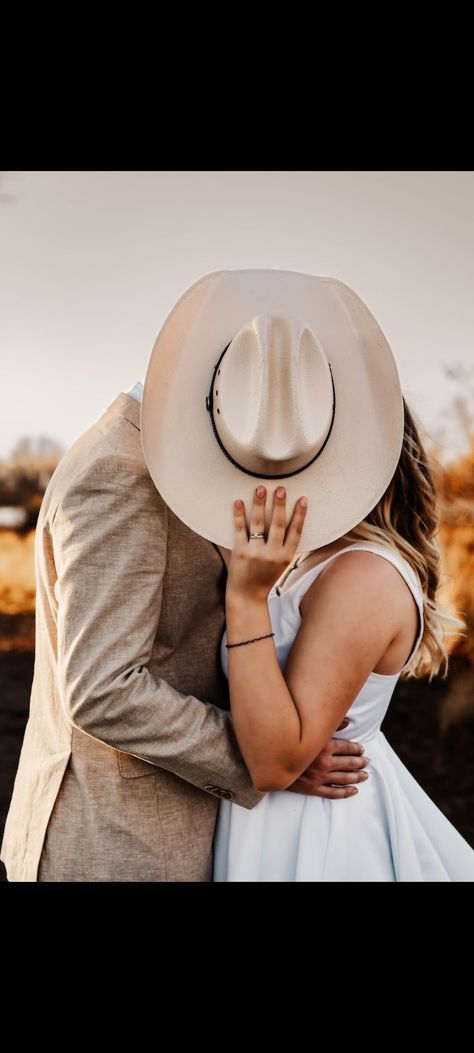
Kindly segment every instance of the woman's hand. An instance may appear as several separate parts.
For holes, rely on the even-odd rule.
[[[290,563],[299,545],[307,508],[307,499],[301,496],[296,503],[291,520],[286,528],[286,492],[284,486],[278,486],[274,492],[272,514],[267,538],[249,540],[245,506],[242,500],[235,500],[234,507],[235,540],[228,571],[226,598],[227,602],[234,597],[248,601],[266,601],[269,591]],[[255,491],[250,521],[250,533],[265,533],[265,510],[267,494],[266,488],[260,484]]]

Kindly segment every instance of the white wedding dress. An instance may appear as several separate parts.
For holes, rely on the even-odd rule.
[[[393,675],[370,674],[347,714],[350,724],[335,735],[363,743],[369,760],[367,781],[358,784],[358,793],[350,798],[333,800],[301,795],[287,791],[269,792],[251,811],[225,800],[220,803],[214,846],[214,882],[273,882],[334,881],[365,882],[474,881],[474,851],[416,782],[390,746],[380,729],[401,670]],[[413,593],[420,615],[419,631],[410,659],[418,647],[423,633],[423,603],[419,582],[411,566],[400,554],[388,552],[382,545],[359,541],[334,554],[308,571],[278,596],[275,586],[267,597],[279,665],[283,669],[301,621],[299,606],[302,597],[325,565],[348,550],[363,549],[383,556],[395,565]],[[221,651],[222,666],[227,676],[227,654],[224,634]]]

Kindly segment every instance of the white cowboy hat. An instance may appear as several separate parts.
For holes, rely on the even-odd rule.
[[[262,482],[270,493],[282,481],[286,489],[288,519],[299,495],[309,498],[301,548],[320,548],[337,539],[360,522],[378,502],[393,477],[402,450],[404,414],[400,381],[393,354],[375,318],[354,291],[337,279],[266,269],[215,272],[200,279],[182,296],[166,320],[155,342],[144,385],[141,432],[145,461],[155,485],[169,507],[189,528],[217,545],[233,548],[233,499],[242,498],[249,513],[255,487]],[[272,504],[267,500],[267,521]]]

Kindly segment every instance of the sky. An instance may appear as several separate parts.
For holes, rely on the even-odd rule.
[[[461,386],[445,370],[474,366],[474,173],[405,171],[110,171],[1,172],[0,191],[0,350],[1,372],[0,457],[6,457],[21,437],[49,435],[66,447],[100,416],[118,394],[144,377],[156,334],[179,296],[202,274],[227,268],[277,268],[339,278],[356,290],[372,311],[389,341],[398,366],[403,393],[428,436],[440,439],[448,454],[459,446],[459,435],[450,423],[450,407]]]

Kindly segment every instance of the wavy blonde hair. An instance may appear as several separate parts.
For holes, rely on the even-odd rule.
[[[409,563],[417,575],[424,596],[424,633],[415,654],[399,677],[406,679],[428,676],[429,682],[438,674],[444,679],[448,676],[449,656],[445,640],[448,635],[459,635],[459,629],[466,629],[466,623],[452,616],[437,603],[436,596],[440,582],[441,555],[437,540],[439,532],[439,517],[436,485],[414,416],[404,398],[404,434],[400,458],[392,480],[377,504],[357,526],[345,534],[344,538],[351,542],[363,540],[379,543],[390,549],[396,549]],[[456,627],[451,634],[445,630],[448,625]]]

